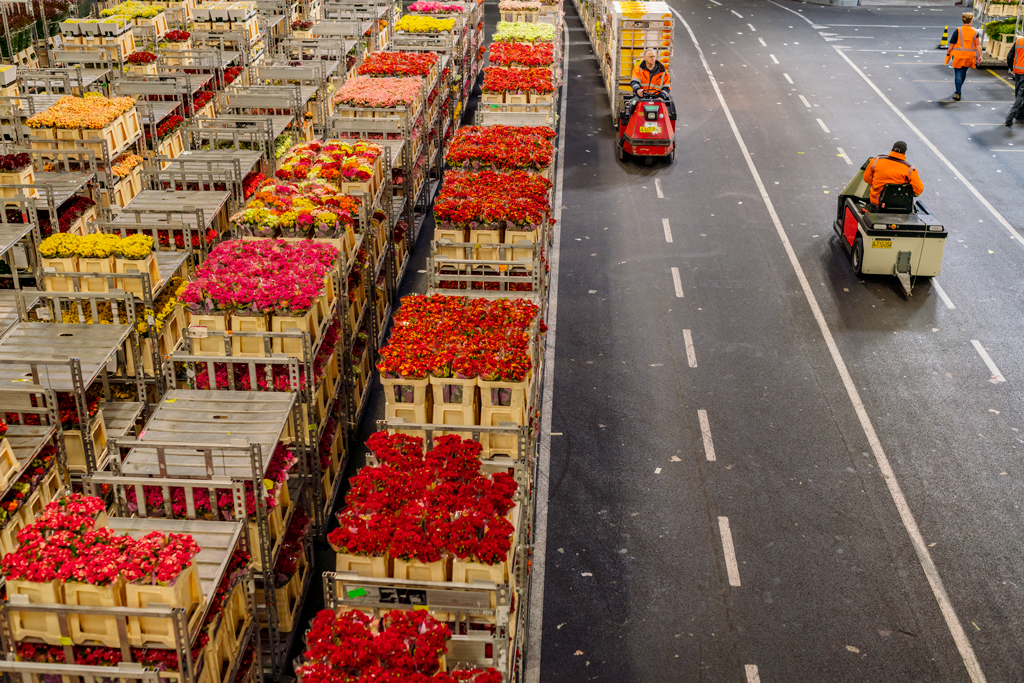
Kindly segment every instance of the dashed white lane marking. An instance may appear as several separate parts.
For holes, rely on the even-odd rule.
[[[672,243],[673,241],[672,235],[668,218],[663,218],[662,220],[665,239],[667,243]]]
[[[722,3],[717,1],[718,0],[709,0],[712,2],[716,5],[722,6]]]
[[[776,58],[774,54],[769,54],[770,57],[775,64],[780,64],[779,60]]]
[[[683,334],[689,368],[697,368],[697,363],[694,344],[693,342],[691,330],[687,329],[683,329]]]
[[[817,118],[816,120],[825,133],[830,133],[830,131],[826,125],[821,118]]]
[[[681,282],[680,275],[679,271],[677,267],[672,267],[671,272],[674,286],[675,294],[677,298],[683,298],[684,296],[683,290]]]
[[[763,38],[759,37],[758,40],[763,47],[767,47],[767,45]]]
[[[655,187],[658,198],[664,198],[662,187],[660,179],[655,179]]]
[[[853,165],[852,161],[841,147],[837,147],[838,155],[842,157],[848,165]]]
[[[891,101],[849,57],[841,50],[837,49],[838,54],[855,70],[876,93],[906,124],[956,176],[1009,233],[1020,243],[1024,246],[1024,238],[995,208],[977,189],[947,158]],[[979,664],[978,673],[983,677]]]
[[[745,668],[746,679],[747,683],[760,683],[760,679],[757,665],[747,664]]]
[[[948,309],[956,309],[955,305],[946,293],[937,280],[933,278],[931,281],[932,286]]]
[[[783,75],[790,85],[791,84],[795,84],[793,80],[789,75],[788,73],[783,73]]]
[[[752,24],[748,23],[748,26],[752,32],[756,32],[756,29]]]
[[[538,453],[534,531],[534,551],[538,553],[532,564],[529,622],[531,626],[528,636],[528,655],[525,664],[525,679],[527,683],[537,683],[540,679],[540,647],[543,633],[544,587],[551,448],[555,362],[561,223],[566,131],[563,123],[566,119],[568,76],[562,82],[558,136],[557,169],[555,181],[553,241],[551,251],[549,280],[548,325],[544,362],[541,436]],[[563,29],[564,47],[564,72],[569,73],[569,33],[567,23]]]
[[[1005,382],[1006,380],[997,367],[982,345],[979,340],[971,340],[972,344],[987,366],[991,374],[990,382],[994,384]]]
[[[798,96],[798,97],[807,108],[811,108],[811,105],[807,99],[802,94]]]
[[[986,679],[970,642],[957,615],[927,546],[876,432],[867,411],[796,254],[718,84],[692,29],[681,14],[672,7],[673,12],[688,32],[721,105],[779,237],[845,388],[903,524],[908,534],[947,626],[973,683],[985,683]],[[879,89],[875,91],[888,102]]]
[[[728,518],[724,516],[719,516],[718,520],[721,537],[725,559],[728,578],[730,586],[737,587],[741,585],[736,557]]]
[[[819,28],[828,28],[824,26],[819,26],[800,13],[795,11],[780,4],[771,0],[768,1],[772,4],[794,14],[802,19],[816,29]]]
[[[743,17],[744,19],[743,15],[740,14],[734,10],[730,10],[733,14],[742,19]]]
[[[707,411],[701,408],[698,412],[698,417],[702,435],[703,445],[707,461],[712,462],[716,461],[716,457],[707,412]]]

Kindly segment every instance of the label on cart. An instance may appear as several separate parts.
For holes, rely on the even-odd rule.
[[[38,319],[42,321],[49,321],[51,318],[51,314],[49,309],[45,307],[40,307],[35,309],[35,312]]]
[[[879,248],[884,249],[891,249],[893,244],[891,239],[873,239],[872,244],[873,249]]]
[[[208,328],[205,326],[190,326],[190,337],[198,339],[208,338]]]
[[[60,645],[65,646],[69,646],[73,645],[71,637],[61,636],[60,639]]]
[[[640,126],[639,131],[641,133],[649,133],[653,134],[660,133],[660,127],[656,123],[651,125],[644,125]]]

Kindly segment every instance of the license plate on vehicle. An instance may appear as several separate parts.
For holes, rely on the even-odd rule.
[[[892,239],[874,239],[872,243],[872,248],[888,249],[892,248]]]
[[[652,125],[650,126],[641,126],[639,129],[640,133],[660,133],[660,127],[656,125]]]

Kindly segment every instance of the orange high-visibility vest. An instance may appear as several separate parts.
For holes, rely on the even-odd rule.
[[[1024,38],[1017,38],[1015,42],[1014,63],[1013,61],[1012,70],[1014,74],[1024,75]]]
[[[977,31],[970,26],[964,25],[959,28],[957,41],[949,45],[947,53],[946,64],[952,59],[952,66],[955,68],[972,67],[976,66],[980,49],[980,37]]]

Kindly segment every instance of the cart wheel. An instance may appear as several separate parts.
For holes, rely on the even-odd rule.
[[[653,157],[649,156],[646,156],[645,159],[644,163],[645,167],[649,167],[652,166],[653,162]]]
[[[855,241],[851,256],[851,263],[855,274],[860,275],[862,270],[864,251],[863,241],[861,237],[858,236]]]

